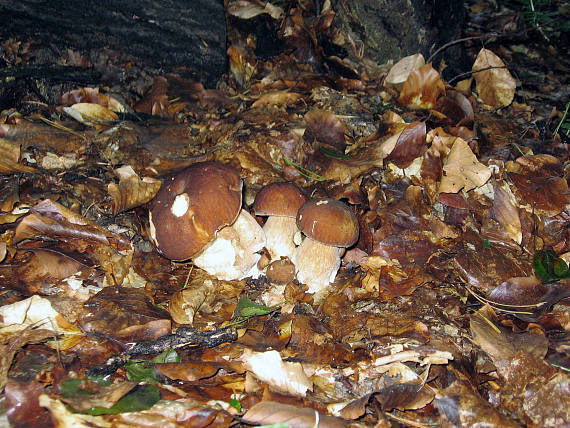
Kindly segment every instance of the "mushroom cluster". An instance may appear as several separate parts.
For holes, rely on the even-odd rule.
[[[180,261],[192,259],[195,265],[203,269],[220,280],[233,280],[251,276],[258,277],[257,263],[260,257],[258,253],[265,245],[265,235],[260,226],[248,212],[242,209],[242,191],[243,183],[238,173],[230,167],[217,162],[202,162],[191,165],[164,183],[154,200],[149,213],[150,232],[151,238],[159,252],[171,260]]]
[[[359,233],[358,222],[353,212],[343,203],[330,198],[310,199],[294,183],[273,183],[261,189],[256,196],[252,209],[256,215],[268,217],[263,229],[251,215],[242,208],[242,191],[243,183],[238,173],[230,167],[217,162],[202,162],[191,165],[165,182],[152,203],[149,214],[150,231],[151,239],[160,253],[171,260],[180,261],[192,259],[194,264],[219,280],[231,280],[260,276],[258,265],[261,256],[259,252],[266,247],[272,261],[266,273],[272,282],[286,284],[296,276],[299,282],[308,285],[310,293],[317,293],[325,289],[335,278],[340,266],[340,258],[345,248],[351,246],[357,241]],[[301,242],[301,232],[306,236]]]

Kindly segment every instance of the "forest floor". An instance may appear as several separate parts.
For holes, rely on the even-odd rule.
[[[316,16],[308,1],[263,8],[256,2],[234,2],[231,22],[244,21],[229,30],[230,69],[214,90],[172,74],[135,79],[115,87],[80,87],[69,82],[49,85],[43,79],[27,80],[17,89],[0,89],[4,109],[0,114],[0,380],[3,410],[0,424],[15,427],[218,427],[264,425],[292,427],[570,426],[570,192],[568,187],[570,128],[570,59],[566,3],[522,3],[482,0],[467,3],[469,17],[463,44],[474,70],[445,81],[442,63],[426,63],[419,53],[389,64],[327,56],[320,45],[335,35],[333,10],[325,7]],[[298,249],[312,240],[299,232],[288,254],[269,251],[267,228],[261,232],[262,245],[243,257],[249,235],[230,225],[220,230],[238,254],[208,267],[192,260],[172,261],[162,255],[171,251],[160,235],[155,197],[179,172],[217,162],[233,168],[243,182],[240,208],[254,219],[253,228],[270,223],[252,207],[259,191],[274,182],[294,182],[309,199],[324,198],[339,200],[359,229],[358,240],[335,252],[342,257],[339,272],[321,281],[321,248],[308,257]],[[271,58],[259,59],[245,17],[270,12],[285,48]],[[33,62],[40,48],[30,41],[8,40],[1,45],[2,58],[8,67]],[[53,63],[89,66],[81,52],[65,51]],[[314,220],[313,229],[332,225],[335,238],[343,231],[330,220]],[[268,264],[285,270],[285,280],[269,275]],[[224,206],[209,207],[205,218],[214,217]],[[46,102],[45,93],[58,94],[58,103]],[[318,266],[299,273],[307,260]]]

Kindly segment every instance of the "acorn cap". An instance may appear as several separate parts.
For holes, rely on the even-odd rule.
[[[233,168],[217,162],[200,162],[190,166],[165,182],[153,201],[149,215],[152,237],[159,252],[171,260],[186,260],[196,255],[211,241],[215,238],[217,231],[235,221],[241,210],[242,196],[242,181],[239,175]]]
[[[341,202],[330,198],[321,198],[308,200],[299,210],[297,216],[297,226],[305,235],[314,240],[327,245],[338,247],[350,247],[358,240],[359,232],[358,222],[355,215],[348,206]]]
[[[254,201],[253,208],[256,215],[261,216],[275,216],[296,217],[298,209],[309,199],[295,184],[288,182],[279,182],[270,184],[262,188],[257,194]]]

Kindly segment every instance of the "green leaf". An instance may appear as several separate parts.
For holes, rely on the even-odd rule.
[[[173,349],[168,349],[150,360],[153,363],[178,363],[180,362],[180,358],[176,351]]]
[[[536,276],[544,282],[552,282],[564,279],[570,279],[570,271],[565,261],[557,256],[556,252],[550,249],[546,250],[541,250],[536,252],[533,259],[533,265]]]
[[[152,385],[143,385],[136,387],[118,401],[110,408],[96,407],[82,413],[96,416],[99,415],[106,415],[130,412],[134,412],[148,409],[160,400],[160,390],[156,387]]]
[[[63,397],[70,398],[78,395],[82,395],[86,396],[95,394],[93,393],[95,392],[82,388],[86,386],[87,380],[85,379],[76,379],[70,378],[62,381],[60,385],[60,393]]]
[[[181,361],[175,350],[171,349],[165,351],[148,361],[144,360],[131,360],[125,366],[126,373],[129,380],[137,382],[157,383],[158,381],[153,363],[177,363]]]
[[[239,412],[243,411],[242,410],[242,407],[240,402],[238,400],[234,399],[230,399],[229,402],[229,404],[233,407]]]
[[[483,242],[484,249],[485,248],[490,249],[490,247],[491,249],[490,244],[488,239],[485,239]]]
[[[245,317],[249,318],[249,317],[265,315],[272,312],[278,308],[276,307],[269,307],[261,305],[256,304],[246,297],[242,296],[238,302],[234,313],[238,316]]]

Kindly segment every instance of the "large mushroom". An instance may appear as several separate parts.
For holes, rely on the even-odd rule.
[[[281,257],[291,257],[296,246],[294,242],[294,236],[298,231],[296,223],[297,210],[309,199],[295,184],[288,182],[280,182],[267,185],[258,192],[255,198],[253,206],[254,213],[258,216],[268,216],[267,220],[263,228],[266,238],[266,247],[270,255],[272,260],[277,260]]]
[[[294,252],[292,260],[296,267],[298,281],[307,285],[310,293],[317,293],[326,288],[335,278],[340,266],[340,256],[345,247],[349,247],[356,243],[359,235],[359,230],[357,218],[348,206],[336,200],[328,198],[310,199],[299,209],[296,220],[298,227],[306,236],[302,244]]]
[[[169,259],[177,261],[193,259],[194,264],[221,280],[240,279],[247,276],[258,276],[257,263],[260,257],[257,253],[265,246],[265,239],[263,231],[252,216],[241,208],[242,198],[242,181],[237,172],[232,168],[217,162],[202,162],[191,165],[164,183],[154,200],[149,213],[150,229],[151,238],[159,252]]]

